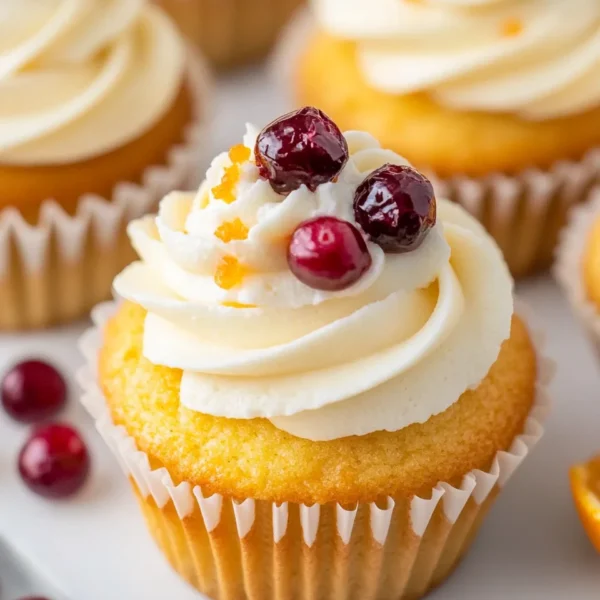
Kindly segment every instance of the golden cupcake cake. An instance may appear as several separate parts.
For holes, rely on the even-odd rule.
[[[600,353],[600,188],[595,188],[591,193],[589,202],[575,209],[570,216],[568,225],[562,232],[554,269],[556,278],[569,300],[571,307]]]
[[[4,50],[0,76],[0,298],[0,330],[43,326],[83,316],[96,302],[109,297],[112,279],[133,257],[125,232],[127,220],[155,209],[159,199],[171,189],[187,187],[198,165],[204,97],[202,68],[188,54],[184,40],[166,14],[146,1],[118,0],[114,2],[94,1],[28,0],[3,6],[0,27]]]
[[[171,14],[187,37],[198,45],[204,54],[216,68],[226,69],[257,61],[267,56],[278,37],[281,30],[297,9],[303,4],[303,0],[155,0]]]
[[[291,85],[296,103],[318,105],[346,128],[370,131],[387,147],[406,156],[415,165],[430,174],[440,195],[462,204],[484,224],[500,246],[514,275],[521,276],[548,266],[569,206],[585,200],[590,187],[599,180],[600,108],[600,50],[598,44],[600,5],[594,0],[563,1],[559,0],[467,0],[463,2],[417,2],[410,0],[313,0],[314,18],[310,24],[297,23],[285,44],[286,73],[293,60]]]
[[[94,312],[97,325],[81,342],[90,366],[81,373],[85,403],[130,478],[150,530],[173,567],[197,589],[213,598],[417,599],[446,578],[464,555],[487,509],[542,433],[540,422],[545,410],[543,365],[525,323],[514,313],[511,276],[496,244],[479,223],[458,205],[435,197],[431,183],[396,152],[382,148],[372,135],[355,131],[344,134],[322,111],[308,107],[281,117],[260,131],[249,125],[241,143],[215,158],[198,192],[166,195],[156,216],[133,221],[128,232],[141,258],[115,278],[115,289],[127,302],[103,305]]]

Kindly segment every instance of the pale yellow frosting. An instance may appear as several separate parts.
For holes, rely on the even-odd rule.
[[[107,153],[144,134],[166,113],[174,101],[182,84],[186,60],[184,43],[174,25],[164,13],[146,0],[3,0],[0,10],[0,163],[20,165],[45,165],[72,163]]]
[[[579,113],[600,106],[600,1],[593,0],[312,0],[319,25],[334,35],[356,41],[358,45],[357,57],[366,80],[376,88],[389,93],[402,94],[426,91],[443,104],[456,109],[509,112],[534,120],[563,117]]]

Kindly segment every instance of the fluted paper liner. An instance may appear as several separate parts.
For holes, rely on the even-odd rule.
[[[556,254],[556,262],[554,268],[554,276],[565,292],[570,303],[575,313],[590,336],[600,356],[600,308],[590,300],[585,288],[583,274],[583,259],[586,245],[593,226],[600,215],[600,187],[596,187],[593,191],[589,202],[574,209],[571,213],[569,223],[561,234],[560,242]]]
[[[205,124],[208,100],[207,72],[201,60],[192,54],[187,77],[194,102],[194,119],[186,129],[184,142],[170,149],[166,164],[147,166],[139,184],[125,182],[116,184],[109,199],[90,194],[80,197],[75,215],[67,214],[58,203],[50,199],[43,203],[37,225],[29,225],[15,207],[0,212],[0,331],[41,327],[82,317],[97,303],[110,297],[113,278],[136,257],[125,234],[128,221],[156,210],[159,200],[170,191],[192,187],[199,182],[206,138]]]
[[[360,598],[364,600],[385,598],[406,599],[418,598],[448,575],[468,548],[485,514],[498,493],[543,434],[542,422],[550,409],[546,388],[553,365],[540,355],[536,400],[522,434],[517,436],[507,451],[498,452],[488,471],[476,470],[466,474],[458,488],[442,481],[423,497],[387,499],[377,503],[342,506],[338,504],[308,505],[289,503],[277,504],[255,499],[235,500],[216,494],[206,498],[200,488],[183,481],[176,486],[166,468],[152,469],[147,455],[139,451],[123,427],[112,424],[107,404],[97,384],[97,361],[104,325],[116,309],[116,303],[104,303],[93,311],[94,327],[83,336],[80,345],[87,363],[77,376],[84,391],[82,401],[95,420],[98,429],[130,479],[152,533],[176,571],[202,592],[219,599],[331,599]]]
[[[276,40],[280,31],[293,13],[304,0],[156,0],[174,19],[188,38],[197,44],[207,58],[217,67],[228,68],[258,60],[268,54]]]
[[[586,201],[592,188],[600,183],[600,148],[592,148],[579,160],[558,160],[548,169],[528,168],[514,175],[491,173],[482,177],[472,177],[458,174],[449,178],[441,178],[431,171],[423,170],[433,183],[437,196],[449,199],[461,205],[480,221],[496,241],[503,252],[513,276],[522,277],[547,268],[551,265],[560,230],[565,224],[568,211],[572,206]],[[285,32],[273,60],[274,77],[284,89],[290,105],[296,104],[291,91],[296,87],[294,66],[315,27],[314,20],[308,11],[300,10]]]

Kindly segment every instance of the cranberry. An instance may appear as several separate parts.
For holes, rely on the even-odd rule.
[[[354,212],[357,222],[373,241],[385,250],[391,252],[406,252],[416,249],[436,222],[436,205],[433,187],[428,179],[410,167],[386,164],[369,175],[357,189],[354,199]]]
[[[353,224],[333,217],[323,216],[302,223],[294,232],[288,249],[288,263],[291,270],[300,281],[314,289],[330,291],[338,291],[353,285],[371,266],[372,260],[363,236]]]
[[[49,417],[58,411],[65,403],[67,391],[65,381],[55,368],[48,364],[38,360],[28,360],[15,365],[5,376],[1,384],[1,401],[7,413],[15,419],[24,422],[31,422]]]
[[[255,148],[256,163],[261,177],[268,180],[276,193],[285,194],[293,191],[305,184],[312,192],[320,185],[331,181],[337,177],[347,162],[349,154],[347,142],[336,124],[319,110],[311,107],[306,107],[297,111],[284,115],[264,128],[258,136]]]
[[[40,495],[51,498],[61,498],[69,496],[77,492],[86,479],[89,471],[89,459],[86,447],[78,432],[68,426],[60,424],[50,424],[34,431],[22,450],[19,457],[19,471],[23,480],[31,490]]]
[[[45,597],[37,596],[33,596],[29,597],[21,598],[18,600],[49,600]]]

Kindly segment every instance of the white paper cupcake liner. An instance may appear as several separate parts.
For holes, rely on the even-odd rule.
[[[449,199],[461,205],[480,221],[494,238],[502,250],[511,271],[515,277],[521,277],[547,268],[551,265],[560,230],[566,222],[567,214],[571,207],[587,200],[591,189],[600,183],[600,148],[592,148],[581,160],[557,160],[549,169],[528,168],[515,175],[494,173],[481,177],[471,177],[459,174],[449,178],[440,178],[433,172],[423,169],[434,185],[437,196]],[[308,10],[300,10],[294,20],[289,24],[273,57],[272,71],[274,79],[282,89],[290,107],[296,104],[293,94],[296,72],[293,67],[315,29],[315,21]]]
[[[514,276],[521,277],[546,268],[551,265],[560,232],[572,207],[585,202],[589,197],[591,189],[600,183],[600,149],[592,149],[579,161],[560,160],[547,170],[531,168],[512,176],[496,173],[480,178],[457,176],[447,179],[440,179],[434,174],[428,173],[438,196],[444,197],[461,205],[481,222],[499,245]]]
[[[507,451],[498,452],[488,471],[474,470],[464,476],[459,487],[441,481],[426,495],[406,500],[387,498],[382,502],[358,505],[350,509],[340,505],[301,505],[290,503],[274,504],[249,498],[235,501],[217,494],[207,497],[200,488],[185,482],[175,484],[166,468],[152,469],[147,455],[139,450],[124,428],[113,424],[105,399],[97,384],[97,363],[104,325],[115,312],[118,303],[101,304],[93,312],[94,327],[85,333],[79,344],[87,362],[77,375],[83,390],[82,402],[95,420],[98,430],[117,458],[124,472],[133,482],[151,529],[176,570],[203,592],[221,597],[254,598],[251,591],[255,586],[268,586],[273,598],[288,598],[284,589],[291,558],[281,549],[300,544],[300,549],[286,551],[298,561],[298,551],[304,556],[300,570],[315,569],[313,553],[332,552],[333,568],[323,567],[327,573],[311,571],[315,589],[306,579],[294,580],[294,586],[304,586],[302,598],[310,598],[319,585],[330,586],[330,598],[337,600],[349,597],[351,593],[335,576],[348,567],[349,555],[361,555],[361,563],[352,565],[352,570],[361,581],[352,585],[370,589],[374,593],[350,597],[378,598],[373,590],[385,579],[398,593],[395,598],[418,597],[447,576],[467,548],[487,508],[543,434],[543,426],[550,404],[547,388],[554,365],[539,352],[536,399],[521,435],[517,436]],[[213,574],[231,568],[228,579],[244,582],[237,595],[231,597],[223,587],[226,583]],[[257,573],[256,557],[266,552],[275,562]],[[399,541],[397,535],[405,520],[412,542]],[[205,555],[202,564],[189,565],[188,552]],[[234,568],[230,564],[230,552],[243,561]],[[389,555],[401,557],[402,564],[389,564]],[[363,548],[365,536],[370,540],[367,548]]]
[[[139,184],[127,182],[116,183],[111,199],[90,194],[80,197],[75,215],[69,215],[55,200],[49,199],[42,204],[37,225],[28,224],[17,208],[6,208],[0,215],[0,330],[40,327],[84,316],[98,302],[109,298],[113,278],[134,256],[127,240],[125,229],[128,222],[156,209],[160,199],[172,190],[196,187],[200,180],[205,157],[207,112],[209,101],[209,75],[201,59],[191,51],[188,72],[188,84],[193,100],[193,120],[186,129],[183,142],[171,149],[165,164],[147,166]]]
[[[600,187],[596,187],[591,193],[589,202],[575,208],[571,213],[568,225],[561,234],[559,245],[556,252],[556,262],[554,266],[554,276],[564,291],[576,315],[589,335],[600,355],[600,310],[589,298],[584,285],[582,261],[591,230],[600,215]]]

